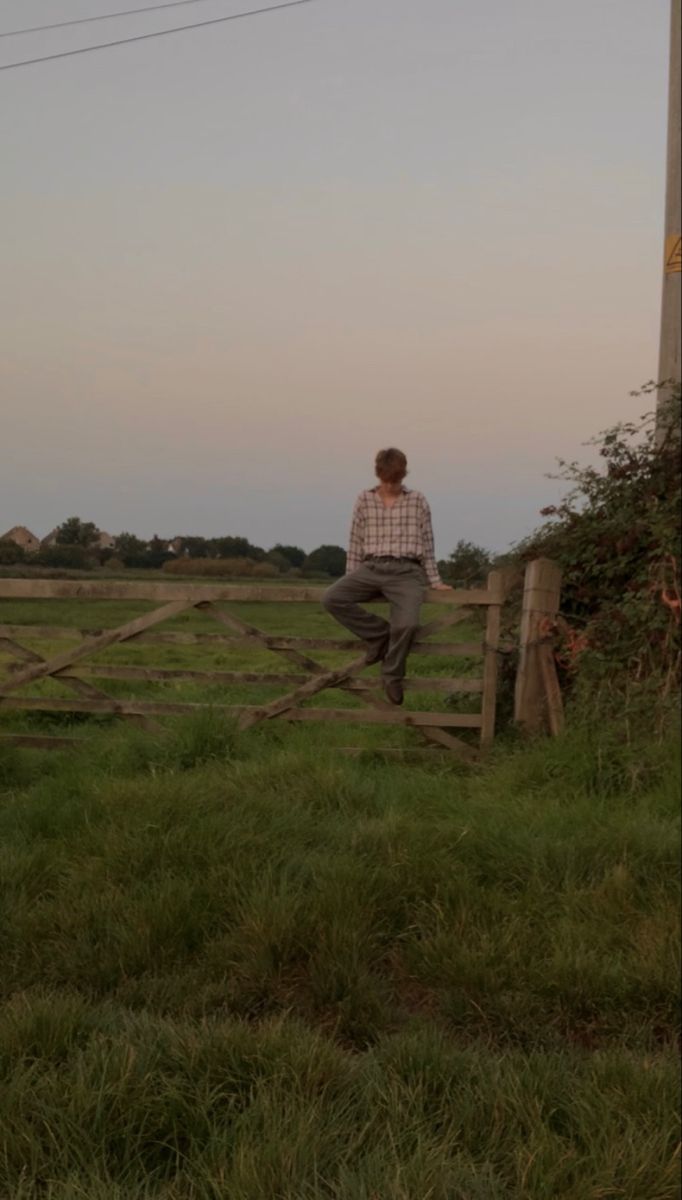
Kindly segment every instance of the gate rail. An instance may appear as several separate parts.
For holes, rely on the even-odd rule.
[[[428,591],[425,602],[441,606],[444,615],[421,626],[411,652],[418,656],[481,657],[481,676],[419,677],[406,679],[406,691],[481,694],[481,712],[419,711],[397,709],[384,700],[377,677],[361,677],[366,664],[363,644],[352,638],[291,637],[272,634],[246,622],[228,607],[234,603],[320,603],[324,587],[185,584],[138,580],[129,582],[99,581],[0,579],[0,600],[113,600],[158,602],[161,606],[112,628],[78,629],[62,625],[0,624],[0,650],[11,660],[6,674],[0,680],[0,710],[109,714],[158,730],[157,717],[186,714],[209,708],[236,717],[242,730],[265,720],[366,723],[413,727],[425,741],[467,758],[476,757],[476,749],[452,732],[458,729],[477,730],[482,750],[494,740],[502,607],[509,589],[509,580],[503,571],[492,571],[484,588]],[[300,669],[294,674],[265,671],[221,671],[139,666],[88,661],[111,646],[131,643],[266,650]],[[283,684],[287,690],[276,699],[257,706],[143,700],[110,696],[99,686],[105,679],[164,682],[190,681],[211,684]],[[428,639],[470,617],[474,608],[486,609],[485,635],[476,642],[433,642]],[[221,625],[222,631],[200,633],[159,629],[166,621],[195,610]],[[330,687],[354,696],[364,708],[307,708],[306,702]],[[26,695],[23,689],[46,678],[61,683],[74,694],[63,697]],[[71,740],[28,734],[5,734],[0,739],[24,745],[62,747]],[[25,641],[76,639],[78,643],[46,658]],[[315,650],[356,652],[345,665],[329,669],[310,654]]]

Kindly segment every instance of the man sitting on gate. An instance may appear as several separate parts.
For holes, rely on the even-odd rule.
[[[377,453],[375,464],[379,485],[361,492],[354,507],[347,560],[347,574],[326,591],[322,604],[333,617],[368,645],[367,665],[382,661],[382,674],[386,695],[393,704],[402,705],[406,660],[419,623],[419,612],[427,587],[450,590],[441,580],[435,558],[430,508],[422,493],[405,487],[403,482],[407,474],[407,458],[401,450],[390,448]],[[390,603],[390,622],[362,608],[361,603],[381,598]]]

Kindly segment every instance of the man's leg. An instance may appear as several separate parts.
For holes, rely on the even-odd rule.
[[[399,564],[386,572],[382,580],[382,592],[389,601],[391,608],[389,648],[383,662],[382,675],[386,684],[400,684],[405,674],[406,662],[413,640],[419,628],[419,616],[427,585],[424,573],[420,564]]]
[[[390,627],[388,622],[377,614],[372,613],[361,607],[361,603],[379,598],[382,592],[377,569],[364,563],[355,571],[341,578],[328,589],[323,598],[323,606],[337,621],[368,644],[371,656],[376,653],[378,659],[388,641]]]

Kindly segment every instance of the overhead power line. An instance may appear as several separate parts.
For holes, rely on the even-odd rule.
[[[315,0],[286,0],[286,2],[261,8],[173,28],[119,39],[105,43],[84,47],[11,63],[0,65],[0,71],[4,71],[114,47],[200,28],[270,13],[315,2]]]
[[[91,16],[7,31],[0,33],[0,38],[22,35],[89,23],[125,16],[172,8],[202,2],[206,0],[169,0],[169,2],[116,12]]]

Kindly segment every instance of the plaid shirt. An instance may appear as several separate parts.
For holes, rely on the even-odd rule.
[[[348,574],[357,569],[367,556],[411,557],[421,561],[431,586],[441,583],[435,559],[434,541],[429,504],[420,492],[405,488],[391,507],[384,506],[377,488],[361,491],[354,506],[346,570]]]

